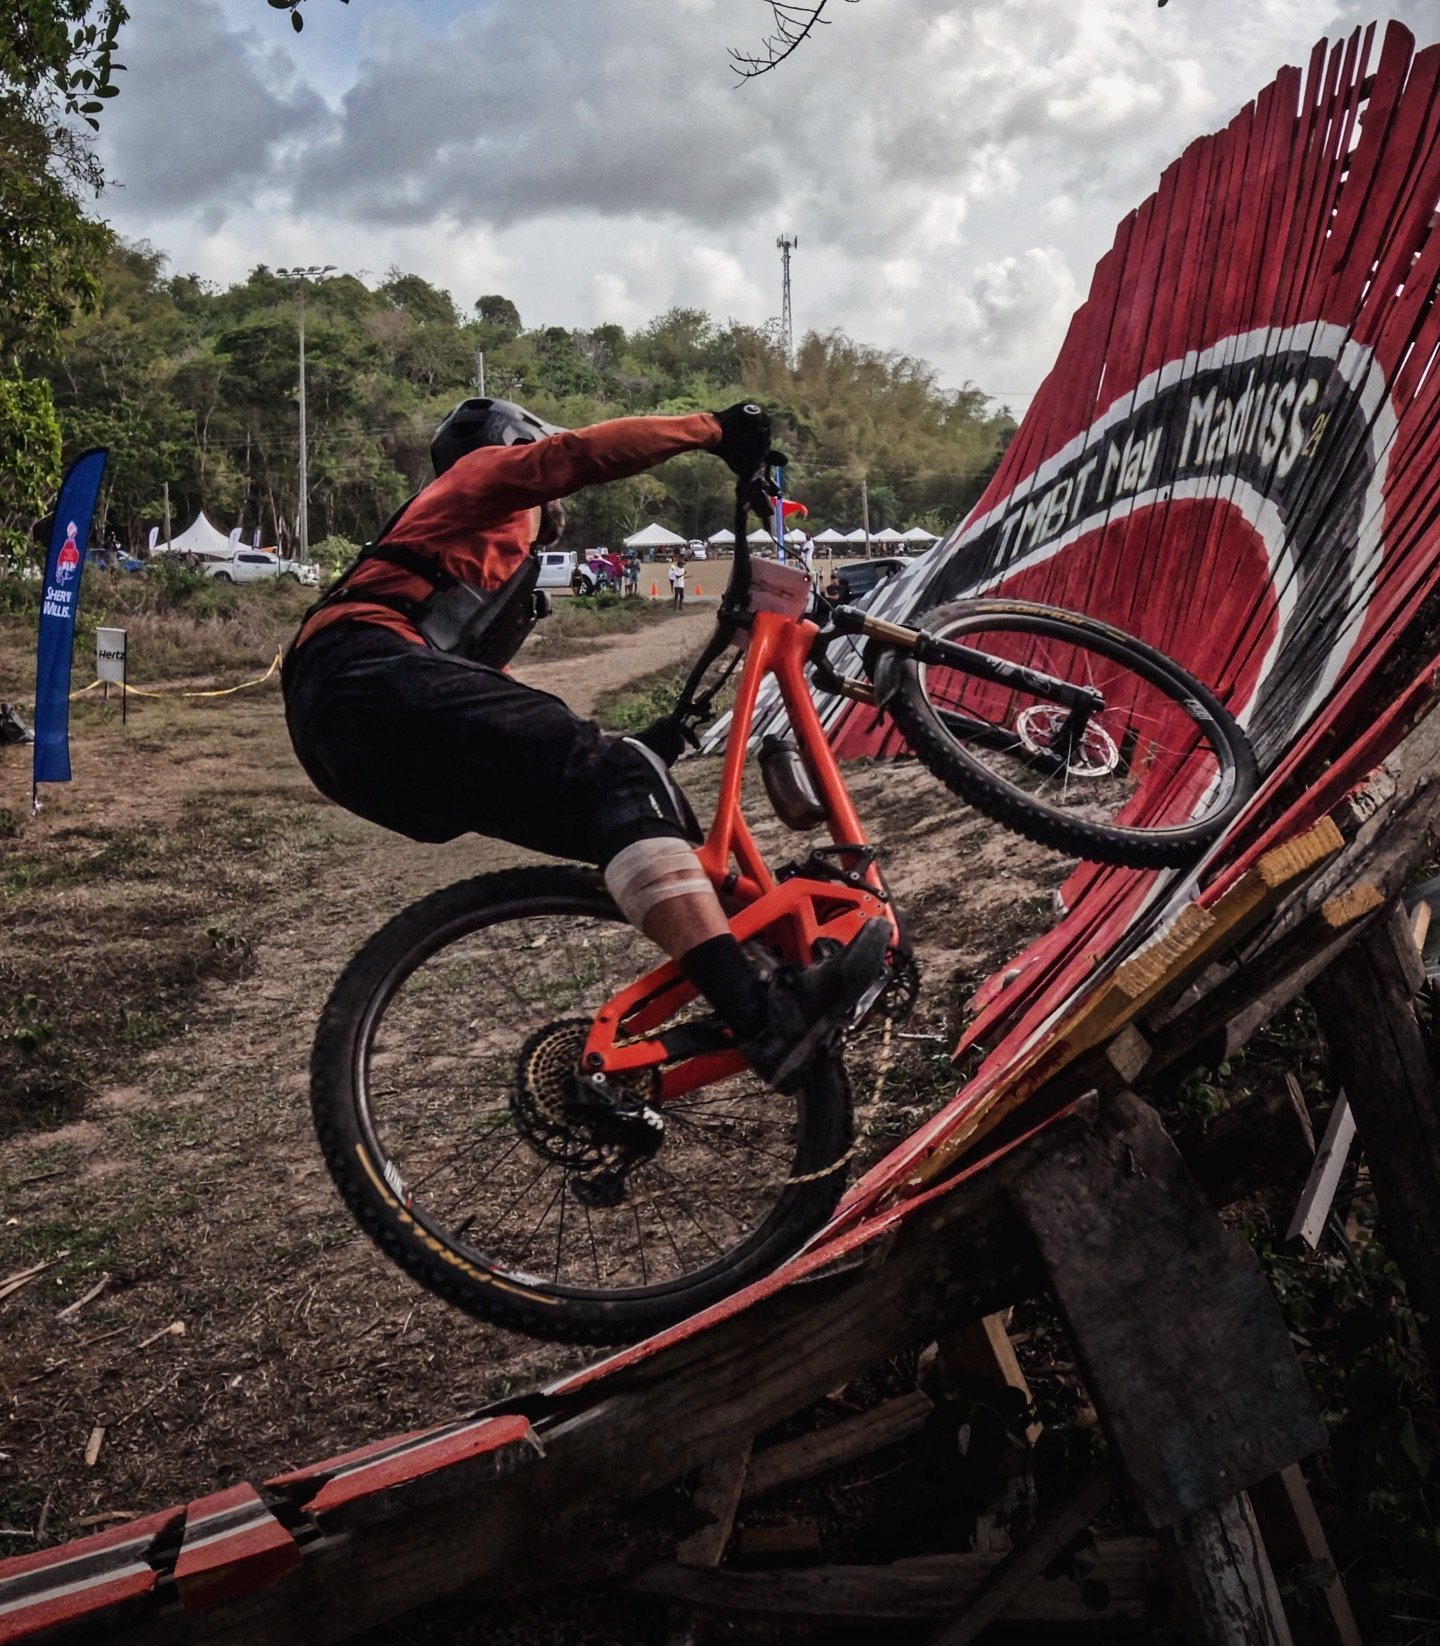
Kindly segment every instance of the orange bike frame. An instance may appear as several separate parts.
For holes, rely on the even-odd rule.
[[[853,881],[794,876],[777,881],[758,849],[740,808],[745,758],[760,688],[767,674],[775,678],[803,760],[824,809],[830,840],[837,846],[865,847],[866,839],[816,711],[804,674],[817,626],[808,621],[761,611],[753,613],[747,639],[741,631],[746,656],[728,733],[716,812],[697,858],[731,915],[731,929],[739,940],[759,939],[792,964],[807,964],[817,938],[849,942],[869,917],[895,921],[877,868],[857,854]],[[660,1068],[659,1100],[663,1103],[744,1067],[739,1052],[707,1052],[662,1068],[667,1053],[651,1032],[697,995],[671,960],[611,997],[597,1014],[585,1045],[584,1064],[592,1071],[623,1074]]]

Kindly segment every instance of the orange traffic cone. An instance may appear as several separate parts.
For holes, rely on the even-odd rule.
[[[658,588],[656,583],[652,581],[652,584],[650,590],[650,598],[654,599],[658,598]]]

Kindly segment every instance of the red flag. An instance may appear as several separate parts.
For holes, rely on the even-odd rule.
[[[783,515],[787,518],[796,515],[808,518],[808,508],[800,502],[789,500],[784,500],[781,505]]]

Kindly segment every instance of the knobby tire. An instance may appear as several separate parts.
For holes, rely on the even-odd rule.
[[[1092,861],[1134,867],[1162,867],[1187,863],[1222,832],[1253,794],[1259,781],[1255,759],[1243,731],[1215,695],[1162,652],[1099,620],[1041,605],[996,599],[954,602],[924,614],[924,631],[986,650],[985,636],[1026,637],[1055,642],[1076,655],[1128,671],[1152,688],[1172,716],[1207,746],[1216,768],[1212,792],[1201,814],[1163,823],[1110,823],[1083,817],[1070,808],[1086,792],[1078,782],[1048,795],[1004,776],[988,763],[982,738],[967,740],[946,726],[932,694],[936,689],[925,668],[903,649],[873,641],[869,655],[878,696],[921,763],[955,793],[1000,823],[1037,842]]]
[[[525,1047],[556,1023],[564,1050],[610,993],[656,965],[659,953],[624,924],[594,871],[546,865],[480,876],[436,892],[401,912],[364,945],[338,981],[322,1015],[311,1062],[312,1115],[329,1170],[359,1227],[406,1273],[466,1313],[539,1337],[591,1344],[629,1341],[667,1327],[775,1268],[825,1221],[843,1189],[852,1124],[848,1083],[837,1056],[817,1061],[798,1094],[780,1098],[746,1071],[664,1104],[666,1138],[653,1162],[634,1172],[627,1203],[598,1212],[575,1199],[575,1176],[542,1150],[565,1151],[567,1135],[549,1132],[517,1095]]]

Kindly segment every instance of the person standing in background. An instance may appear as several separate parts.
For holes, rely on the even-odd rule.
[[[667,574],[671,588],[673,609],[677,611],[683,609],[686,587],[686,568],[683,556],[678,553]]]

